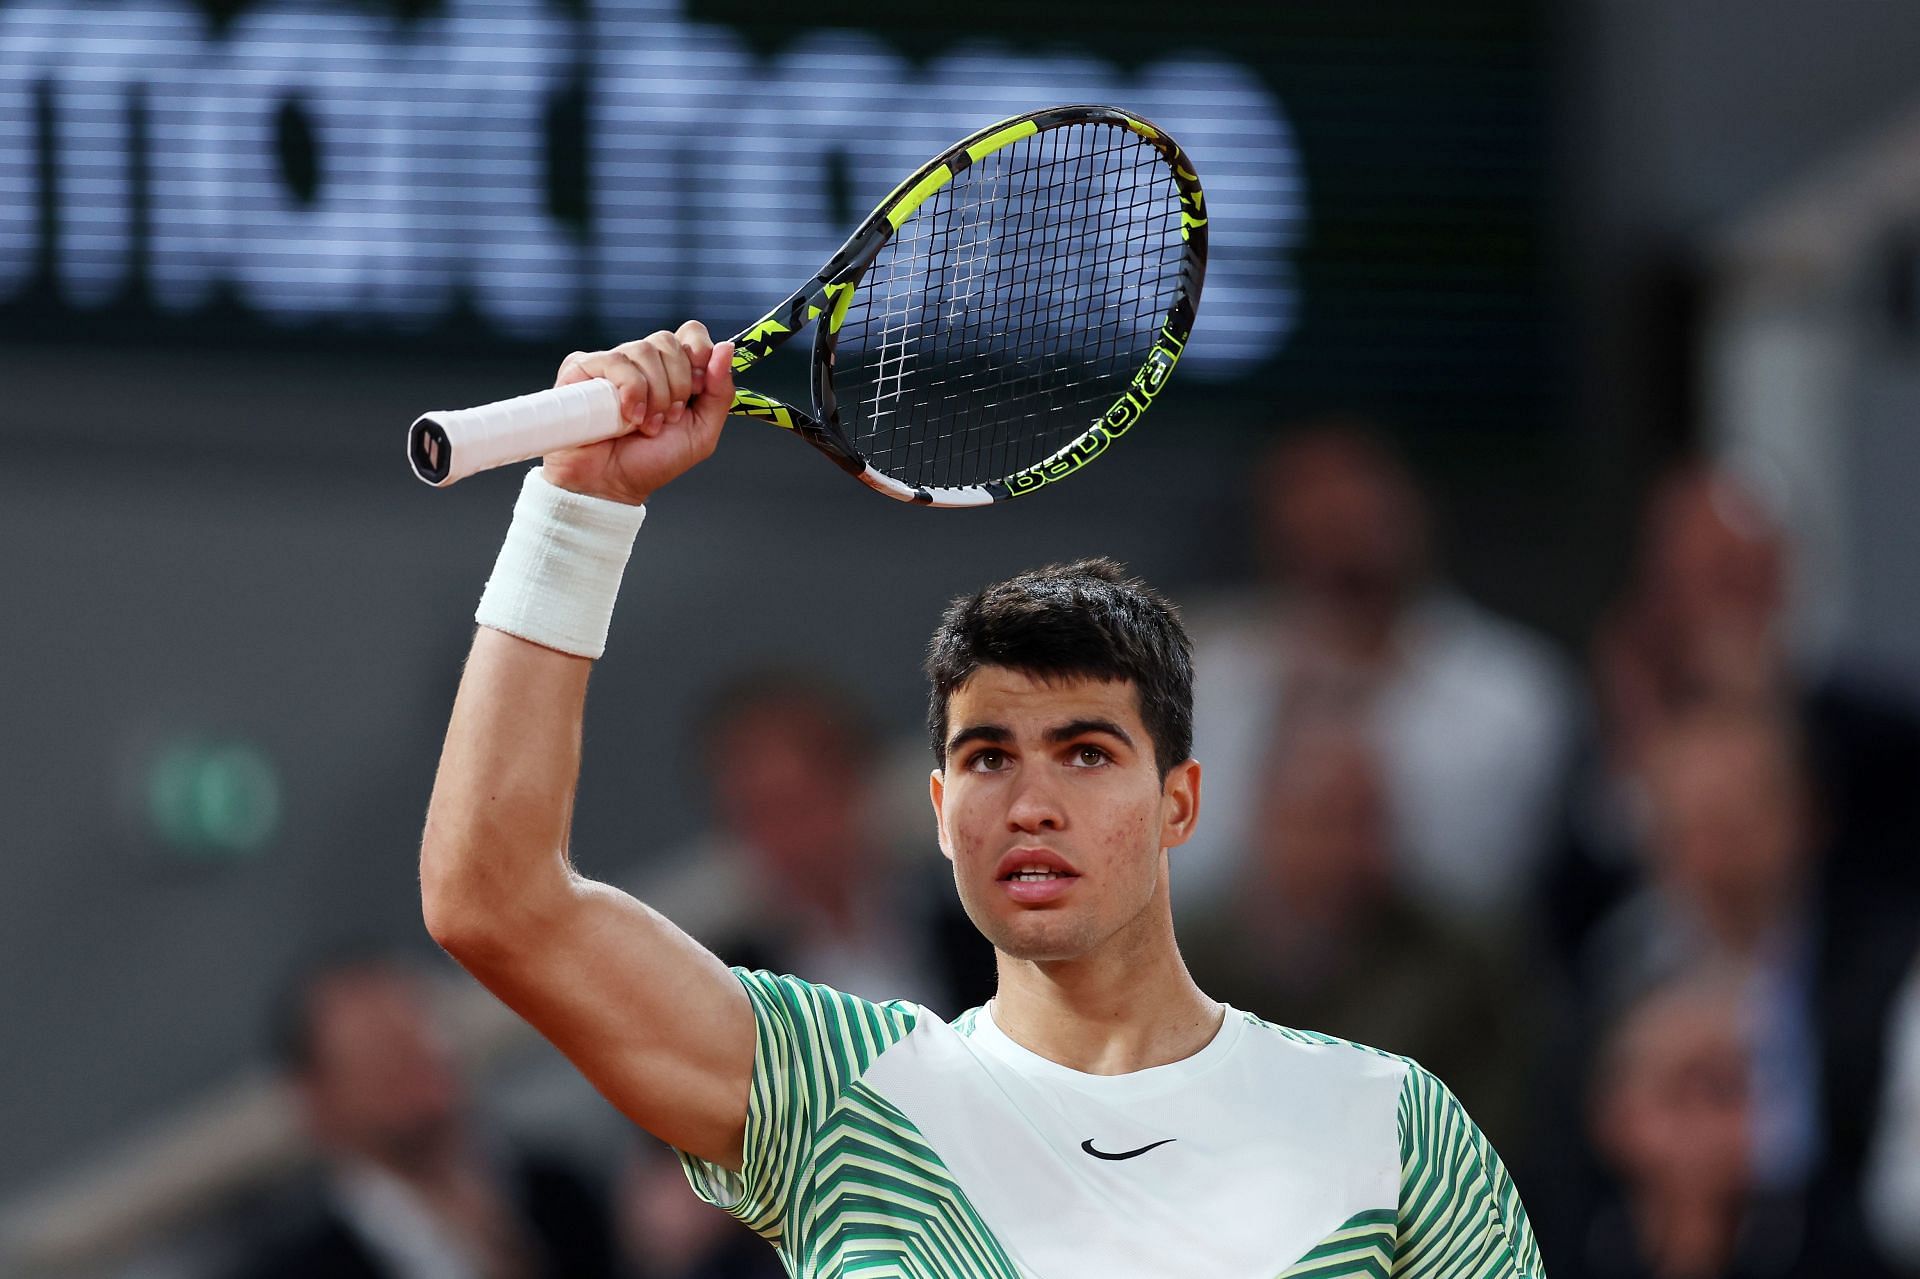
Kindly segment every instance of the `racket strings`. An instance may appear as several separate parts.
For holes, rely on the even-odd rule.
[[[985,156],[941,188],[901,227],[860,282],[839,334],[834,367],[844,429],[873,466],[917,486],[969,486],[1011,476],[1043,460],[1074,440],[1120,396],[1152,347],[1178,286],[1184,253],[1177,185],[1165,161],[1152,146],[1123,126],[1089,123],[1040,132]]]

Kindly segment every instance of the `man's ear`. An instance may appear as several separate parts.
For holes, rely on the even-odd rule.
[[[944,856],[951,862],[954,856],[944,824],[942,805],[944,790],[944,779],[943,770],[935,769],[930,773],[929,786],[930,799],[935,817],[939,846]]]
[[[1201,767],[1197,760],[1190,758],[1170,771],[1163,785],[1161,848],[1172,848],[1188,842],[1196,827],[1200,805]]]

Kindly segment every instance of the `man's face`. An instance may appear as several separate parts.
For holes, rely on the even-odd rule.
[[[1649,771],[1656,871],[1719,932],[1772,924],[1793,897],[1811,849],[1804,783],[1776,726],[1761,720],[1706,721],[1674,727],[1655,745],[1656,766]]]
[[[457,1131],[464,1102],[463,1089],[454,1059],[419,991],[403,976],[379,970],[343,973],[325,982],[315,994],[312,1008],[313,1062],[301,1081],[311,1121],[322,1144],[342,1152],[371,1157],[393,1165],[409,1165],[431,1156]]]
[[[949,698],[946,767],[932,774],[931,789],[944,854],[953,862],[958,893],[972,921],[998,950],[1018,960],[1080,959],[1142,923],[1142,937],[1166,903],[1165,848],[1186,842],[1198,809],[1199,767],[1185,760],[1161,783],[1134,684],[1075,678],[1047,682],[1015,670],[991,666],[980,669]]]
[[[1596,1141],[1605,1157],[1640,1189],[1657,1191],[1679,1188],[1725,1200],[1744,1195],[1750,1175],[1751,1108],[1748,1051],[1737,1008],[1727,999],[1685,993],[1660,998],[1636,1011],[1618,1033],[1617,1066],[1593,1113]]]
[[[867,873],[861,855],[868,836],[862,825],[864,768],[844,729],[834,722],[828,708],[795,699],[771,699],[736,715],[714,735],[710,769],[718,819],[778,876],[782,891],[805,891]]]
[[[1355,604],[1395,599],[1421,571],[1425,557],[1425,517],[1419,492],[1389,464],[1347,436],[1323,434],[1291,442],[1267,468],[1262,499],[1263,534],[1269,559],[1301,590],[1337,603]]]

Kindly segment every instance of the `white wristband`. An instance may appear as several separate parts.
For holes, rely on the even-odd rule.
[[[512,523],[476,612],[476,623],[563,652],[596,659],[602,655],[621,578],[646,508],[577,494],[548,483],[537,466],[527,474],[515,508]]]

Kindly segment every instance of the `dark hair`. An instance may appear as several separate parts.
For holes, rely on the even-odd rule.
[[[1093,558],[1027,572],[950,602],[930,643],[926,667],[930,688],[927,722],[935,760],[944,766],[950,698],[982,666],[1000,666],[1042,678],[1073,677],[1133,682],[1161,779],[1192,754],[1192,647],[1174,606],[1110,558]]]

